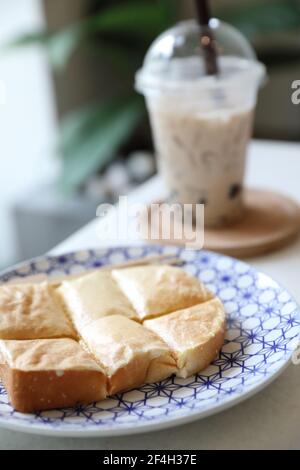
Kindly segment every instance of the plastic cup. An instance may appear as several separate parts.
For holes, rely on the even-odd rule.
[[[168,191],[170,201],[185,204],[204,204],[205,226],[210,227],[222,226],[234,222],[242,216],[244,207],[243,200],[247,145],[252,133],[252,126],[258,88],[265,74],[264,66],[256,60],[253,52],[243,36],[231,27],[212,19],[219,50],[223,50],[219,57],[220,76],[206,76],[203,61],[199,47],[199,26],[193,22],[181,23],[165,33],[154,42],[147,55],[142,69],[137,73],[136,88],[145,95],[151,123],[159,170]],[[240,37],[240,50],[232,50],[236,47],[237,33]]]

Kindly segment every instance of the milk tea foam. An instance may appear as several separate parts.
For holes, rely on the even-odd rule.
[[[183,203],[200,203],[205,205],[205,226],[216,226],[229,223],[241,217],[243,208],[243,182],[245,167],[247,145],[252,131],[253,108],[221,109],[210,112],[202,113],[200,109],[183,110],[172,105],[166,106],[165,99],[162,103],[157,102],[150,106],[150,112],[154,141],[156,149],[159,169],[169,192],[171,201]]]

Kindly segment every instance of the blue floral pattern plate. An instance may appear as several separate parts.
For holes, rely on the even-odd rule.
[[[300,332],[300,320],[299,309],[287,291],[266,275],[257,271],[243,262],[210,252],[187,250],[175,247],[142,246],[144,247],[126,247],[78,252],[56,257],[45,256],[25,263],[0,275],[0,282],[17,281],[33,275],[57,276],[62,274],[79,273],[92,268],[122,262],[149,255],[165,253],[173,253],[184,260],[183,268],[203,281],[207,287],[217,294],[224,303],[227,316],[227,330],[225,343],[217,359],[206,369],[200,373],[187,379],[172,377],[158,383],[147,384],[135,390],[114,396],[101,402],[64,409],[41,412],[28,415],[17,412],[10,406],[5,389],[0,384],[0,425],[15,430],[34,433],[67,436],[103,436],[136,433],[165,428],[208,416],[231,406],[257,392],[273,380],[288,364]]]

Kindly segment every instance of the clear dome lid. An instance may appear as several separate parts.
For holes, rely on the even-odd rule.
[[[207,76],[206,71],[203,52],[200,41],[201,28],[196,21],[192,20],[181,22],[163,33],[152,43],[145,57],[143,67],[136,73],[136,87],[138,91],[145,93],[157,89],[172,90],[188,86],[220,86],[220,79],[225,80],[235,78],[240,81],[243,75],[252,75],[253,80],[259,85],[266,74],[264,65],[257,61],[255,53],[252,47],[245,37],[234,27],[217,19],[213,18],[209,24],[214,37],[218,59],[219,76]]]

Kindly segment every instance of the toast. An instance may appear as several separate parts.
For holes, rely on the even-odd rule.
[[[150,265],[90,273],[76,279],[66,280],[59,285],[44,282],[38,284],[0,285],[0,375],[9,395],[13,407],[19,411],[26,412],[72,406],[81,403],[95,402],[113,394],[129,390],[147,383],[161,381],[173,374],[185,378],[205,368],[216,356],[224,341],[225,321],[224,309],[219,299],[213,296],[198,280],[177,267],[158,265]]]
[[[150,318],[159,316],[203,302],[212,297],[212,295],[199,280],[191,276],[183,270],[177,267],[163,265],[161,266],[144,266],[119,270],[113,270],[112,275],[117,282],[120,288],[129,299],[134,307],[141,321]]]
[[[0,340],[0,374],[4,385],[9,395],[12,406],[18,411],[26,413],[42,410],[72,406],[82,403],[87,403],[103,399],[107,396],[106,376],[97,362],[74,340],[67,338],[63,339],[25,340]]]
[[[145,321],[144,325],[159,336],[169,347],[176,360],[177,376],[186,378],[200,371],[208,366],[216,357],[224,342],[225,328],[225,313],[224,308],[219,299],[215,298],[204,303],[151,320]]]
[[[12,339],[17,340],[54,338],[67,337],[76,338],[77,334],[68,318],[65,314],[62,306],[53,288],[45,282],[38,284],[25,284],[15,285],[5,284],[0,286],[0,339]]]
[[[171,375],[176,371],[176,364],[167,345],[154,333],[138,323],[119,315],[115,315],[100,319],[85,327],[81,332],[81,336],[87,347],[104,369],[108,377],[108,394],[113,394],[134,388],[144,383],[160,381]]]

